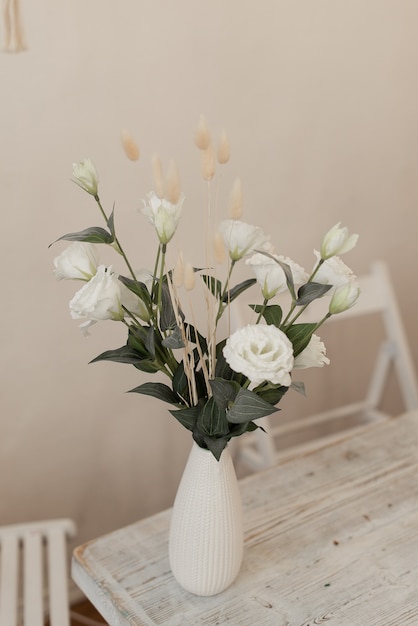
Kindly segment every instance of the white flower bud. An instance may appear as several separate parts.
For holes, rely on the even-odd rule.
[[[94,196],[97,196],[98,190],[98,177],[96,169],[92,161],[88,157],[81,162],[73,164],[73,181],[88,193]]]
[[[354,305],[360,295],[360,291],[359,287],[352,283],[347,284],[342,286],[337,289],[331,299],[329,307],[329,314],[337,314],[349,309]]]
[[[356,245],[358,238],[357,234],[350,235],[346,227],[340,227],[340,223],[338,223],[327,232],[323,239],[321,247],[321,258],[325,260],[336,255],[340,255],[349,251]]]

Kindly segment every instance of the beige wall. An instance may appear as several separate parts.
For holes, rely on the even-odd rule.
[[[416,269],[417,265],[418,67],[418,3],[414,0],[315,0],[165,1],[44,0],[21,3],[29,50],[21,55],[0,55],[0,184],[3,234],[0,250],[3,284],[1,318],[0,524],[53,516],[72,516],[79,526],[79,542],[169,506],[191,441],[159,402],[123,392],[146,379],[131,368],[109,363],[87,364],[97,353],[125,342],[124,328],[110,322],[96,327],[88,339],[83,338],[66,309],[75,285],[55,282],[51,260],[64,247],[60,244],[48,251],[48,244],[63,233],[101,223],[92,201],[70,182],[72,162],[91,155],[100,173],[102,196],[109,208],[115,201],[119,232],[137,267],[151,265],[155,247],[154,233],[135,210],[151,185],[149,160],[154,151],[177,160],[186,196],[185,215],[174,251],[182,246],[197,265],[202,245],[198,237],[205,195],[192,135],[200,112],[206,113],[215,135],[225,127],[232,145],[232,160],[225,170],[219,199],[224,199],[235,176],[242,177],[245,199],[245,219],[270,231],[277,249],[309,267],[324,232],[338,220],[362,235],[358,248],[346,259],[356,273],[364,272],[374,257],[389,262],[416,364],[418,360]],[[119,129],[128,128],[141,145],[142,159],[139,165],[126,161],[119,144]],[[344,343],[329,356],[335,361],[344,363]],[[343,373],[349,386],[350,367]],[[288,398],[286,412],[293,410]]]

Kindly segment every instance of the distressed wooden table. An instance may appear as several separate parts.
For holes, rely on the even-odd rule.
[[[241,482],[246,534],[243,566],[236,582],[224,593],[208,598],[196,597],[181,589],[171,575],[167,555],[167,539],[170,511],[163,512],[81,546],[75,550],[72,566],[74,580],[111,626],[167,624],[173,626],[219,625],[244,626],[311,626],[322,623],[337,626],[404,626],[418,624],[418,411],[386,422],[376,423],[315,450],[288,457],[277,466],[247,478]]]

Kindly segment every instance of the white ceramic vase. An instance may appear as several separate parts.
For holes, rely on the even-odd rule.
[[[243,554],[243,526],[241,497],[234,467],[228,447],[224,449],[218,462],[210,451],[201,448],[194,442],[178,489],[172,513],[169,540],[169,556],[172,572],[178,583],[189,592],[202,596],[210,596],[222,592],[233,582],[239,573]]]

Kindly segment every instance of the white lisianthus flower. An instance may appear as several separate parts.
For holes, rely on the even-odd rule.
[[[329,364],[330,360],[326,356],[326,349],[324,344],[317,335],[313,334],[308,345],[294,360],[294,369],[302,369],[314,367],[322,367]]]
[[[261,253],[256,253],[245,262],[251,266],[255,274],[257,281],[261,287],[263,297],[268,300],[287,289],[286,277],[284,272],[280,265],[271,258]],[[303,284],[308,280],[309,276],[302,267],[287,257],[280,255],[274,255],[275,258],[289,266],[291,270],[293,278],[295,284]]]
[[[343,254],[349,251],[356,245],[358,238],[357,234],[350,235],[346,227],[340,227],[340,223],[336,223],[326,234],[323,239],[321,247],[321,258],[325,260],[334,256]]]
[[[98,175],[95,167],[91,159],[87,158],[80,162],[73,164],[73,181],[84,190],[93,196],[97,196],[98,190]]]
[[[270,250],[269,238],[260,228],[238,220],[223,220],[219,225],[219,229],[229,253],[231,260],[236,261],[247,255],[251,254],[258,249]]]
[[[118,275],[113,272],[111,267],[106,268],[104,265],[100,265],[97,269],[96,275],[76,293],[70,302],[70,311],[73,319],[84,319],[88,321],[93,322],[104,320],[122,320],[124,316],[124,312],[121,305],[121,289],[122,285],[118,279]]]
[[[294,363],[292,343],[284,333],[273,325],[256,325],[248,325],[237,330],[229,337],[223,350],[223,354],[227,362],[235,372],[243,373],[251,382],[254,387],[265,381],[290,387],[291,381],[290,373]]]
[[[356,277],[350,268],[344,263],[340,257],[335,256],[324,261],[314,276],[314,281],[318,283],[333,286],[326,295],[331,295],[340,287],[355,282]],[[313,250],[319,262],[320,259],[320,254],[317,250]]]
[[[161,244],[167,244],[171,239],[175,233],[180,219],[185,195],[181,194],[178,202],[174,204],[165,199],[160,198],[153,192],[147,193],[147,201],[143,200],[143,206],[140,210],[154,226]]]
[[[329,312],[332,314],[337,314],[349,309],[355,304],[360,294],[360,290],[358,286],[352,283],[349,283],[338,288],[335,292],[331,299],[329,307]]]
[[[82,242],[74,242],[67,247],[61,254],[54,259],[54,273],[57,280],[66,279],[78,279],[86,281],[90,280],[96,273],[98,262],[98,255],[96,246],[94,244]]]

